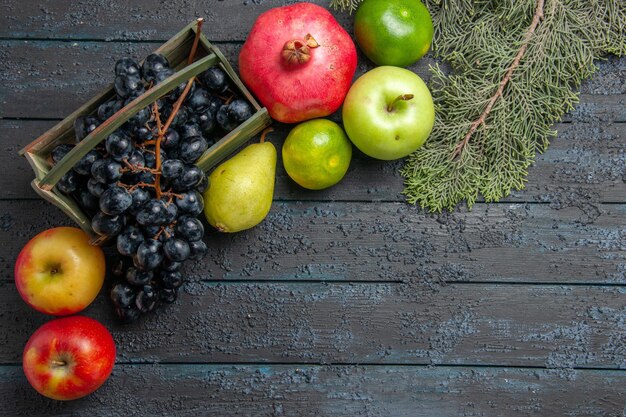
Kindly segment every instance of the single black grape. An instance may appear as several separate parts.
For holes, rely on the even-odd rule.
[[[145,203],[151,199],[151,196],[149,192],[143,188],[139,187],[130,192],[132,198],[132,202],[129,208],[129,213],[136,215],[139,210]]]
[[[97,110],[97,116],[100,121],[103,122],[107,120],[124,106],[124,103],[120,100],[114,98],[100,105]]]
[[[63,175],[57,183],[56,188],[60,191],[65,194],[70,194],[74,192],[78,189],[79,185],[79,175],[73,171],[69,171]]]
[[[153,270],[159,266],[163,260],[162,245],[160,241],[148,238],[141,243],[138,248],[133,260],[136,267],[144,271],[148,271]]]
[[[88,210],[99,210],[99,198],[94,196],[88,189],[81,187],[80,186],[76,192],[76,197],[81,206],[82,207]]]
[[[138,310],[145,313],[152,311],[156,306],[158,299],[157,293],[155,289],[150,285],[144,285],[141,290],[137,294],[135,300],[135,304]]]
[[[137,149],[134,149],[130,154],[127,159],[127,162],[131,165],[136,168],[141,168],[145,167],[145,160],[144,153]]]
[[[74,145],[68,144],[60,144],[55,147],[52,151],[50,155],[53,162],[55,164],[62,160],[65,155],[71,151],[74,147]]]
[[[226,105],[221,106],[216,115],[216,119],[218,124],[221,128],[227,132],[229,132],[235,129],[239,123],[236,121],[230,119],[228,115],[228,111],[229,107]]]
[[[206,109],[210,106],[211,102],[211,95],[207,89],[201,88],[197,88],[193,94],[188,94],[186,101],[188,107],[195,113],[199,112]]]
[[[100,182],[94,178],[90,178],[87,183],[87,188],[90,193],[95,197],[99,199],[104,191],[108,188],[108,185],[101,182]]]
[[[179,133],[175,130],[170,128],[165,133],[162,139],[161,143],[161,147],[169,151],[171,149],[178,147],[180,142],[180,138]]]
[[[186,165],[181,176],[173,181],[172,185],[175,191],[182,192],[191,190],[197,186],[202,180],[202,176],[205,175],[199,167],[192,165]]]
[[[204,202],[202,196],[197,192],[192,190],[181,194],[182,198],[176,197],[175,202],[178,207],[182,213],[186,213],[191,215],[196,216],[202,213],[204,206]]]
[[[163,245],[163,251],[166,257],[171,260],[177,262],[182,262],[188,258],[190,254],[190,249],[188,243],[184,240],[173,237],[167,239]]]
[[[189,242],[190,254],[189,259],[195,260],[199,260],[203,258],[206,254],[208,252],[208,248],[202,239],[197,241]]]
[[[228,78],[225,72],[221,69],[217,67],[212,67],[199,75],[199,78],[206,87],[213,92],[217,93],[221,93],[225,91],[228,87]]]
[[[208,144],[206,140],[201,136],[194,137],[190,137],[183,140],[180,146],[179,155],[180,159],[187,164],[191,164],[197,161],[204,153],[208,148]],[[199,181],[194,184],[195,186]]]
[[[252,108],[248,102],[242,99],[235,99],[229,104],[227,114],[230,119],[238,124],[243,122],[251,117],[253,113]]]
[[[130,323],[135,321],[139,318],[141,314],[135,305],[130,306],[125,308],[116,307],[115,312],[117,316],[122,323]]]
[[[117,130],[108,136],[105,142],[105,146],[107,151],[111,157],[117,161],[121,161],[128,158],[131,153],[134,149],[133,144],[129,136],[121,130]]]
[[[114,182],[118,180],[122,177],[122,167],[120,163],[116,161],[111,158],[104,158],[96,161],[92,164],[91,171],[91,175],[98,181],[106,184]]]
[[[91,224],[93,230],[98,234],[102,236],[115,236],[121,232],[125,224],[125,218],[123,215],[109,216],[99,211],[93,218]]]
[[[180,262],[171,261],[170,259],[164,258],[164,259],[161,266],[161,270],[164,271],[178,271],[182,268],[182,263]]]
[[[178,293],[178,289],[176,288],[162,288],[159,292],[159,300],[163,302],[163,303],[170,304],[176,301]]]
[[[132,133],[134,138],[137,142],[142,142],[154,139],[154,136],[153,131],[144,125],[134,125],[132,129]]]
[[[126,279],[129,284],[137,286],[149,284],[152,279],[153,279],[154,275],[152,271],[143,271],[139,269],[134,267],[130,267],[126,272]]]
[[[91,175],[91,168],[94,162],[102,158],[99,152],[93,149],[86,154],[75,164],[73,168],[78,174],[85,175]]]
[[[169,215],[166,204],[163,200],[153,199],[144,204],[137,213],[136,218],[138,223],[142,225],[165,225],[168,221]]]
[[[177,159],[168,159],[162,163],[161,168],[161,174],[163,178],[168,179],[174,179],[178,177],[183,174],[184,166],[183,162]]]
[[[95,116],[87,116],[85,119],[85,130],[87,134],[87,135],[94,131],[101,123]]]
[[[122,58],[118,60],[115,64],[114,70],[116,76],[124,75],[125,76],[136,76],[140,77],[141,75],[139,64],[135,60],[131,58],[125,57],[127,58]]]
[[[128,126],[129,126],[131,131],[137,128],[141,127],[145,127],[145,125],[150,119],[151,115],[151,111],[149,107],[145,107],[133,115],[127,122]],[[126,104],[130,103],[131,99],[128,99]]]
[[[74,124],[74,130],[76,139],[79,141],[83,140],[85,137],[99,126],[100,122],[96,117],[90,116],[80,116],[75,119]]]
[[[129,191],[121,186],[113,185],[106,190],[101,196],[99,202],[100,210],[104,213],[111,216],[122,214],[132,205],[132,197]]]
[[[149,82],[152,81],[152,82],[157,81],[157,74],[161,73],[167,70],[171,71],[169,62],[166,57],[160,54],[154,53],[147,56],[143,63],[142,68],[143,76],[145,80]]]
[[[200,240],[204,235],[204,227],[201,221],[196,218],[191,216],[186,215],[184,216],[180,216],[175,226],[175,232],[176,236],[184,239],[190,242]]]
[[[192,121],[188,121],[179,128],[179,133],[181,138],[184,139],[192,137],[197,137],[202,135],[200,127],[196,122]]]
[[[126,283],[118,283],[111,289],[110,293],[110,297],[115,307],[121,308],[125,308],[129,306],[134,302],[136,294],[134,289]]]
[[[118,75],[115,79],[114,84],[114,88],[117,94],[121,98],[127,98],[142,93],[145,89],[140,77],[136,75]]]
[[[217,125],[215,113],[208,109],[206,109],[196,115],[195,119],[199,126],[202,134],[206,137],[213,133]]]
[[[117,236],[117,249],[120,254],[127,256],[132,256],[136,253],[139,246],[145,239],[139,228],[129,225]]]
[[[179,288],[183,283],[184,279],[181,273],[177,271],[161,271],[159,274],[160,281],[164,288],[175,289]]]

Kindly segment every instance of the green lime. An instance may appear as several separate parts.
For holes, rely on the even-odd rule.
[[[324,119],[315,119],[300,124],[293,128],[287,137],[282,148],[282,156],[285,169],[290,177],[297,183],[306,189],[318,190],[330,187],[336,184],[343,178],[347,171],[351,160],[352,152],[352,145],[342,128],[334,122]]]
[[[421,58],[429,50],[433,35],[433,26],[431,17],[426,7],[418,0],[363,0],[356,13],[354,24],[354,31],[357,42],[365,55],[377,65],[387,65],[403,67],[409,66]]]

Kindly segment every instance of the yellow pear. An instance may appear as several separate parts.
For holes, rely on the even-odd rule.
[[[261,143],[251,144],[227,161],[218,166],[209,177],[209,187],[204,194],[204,212],[209,224],[222,232],[236,232],[251,228],[257,225],[268,215],[273,199],[277,154],[274,145],[261,138]]]

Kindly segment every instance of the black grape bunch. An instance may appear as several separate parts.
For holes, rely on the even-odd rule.
[[[117,316],[124,322],[131,322],[161,305],[174,302],[185,279],[181,267],[184,260],[200,260],[207,252],[207,245],[203,242],[204,226],[198,217],[203,211],[202,194],[208,186],[207,175],[194,164],[212,144],[252,116],[253,109],[246,100],[238,97],[230,86],[227,74],[220,67],[212,67],[197,76],[184,98],[179,100],[186,90],[187,82],[182,83],[151,105],[141,110],[89,152],[57,184],[57,190],[73,198],[90,217],[93,230],[104,240],[114,242],[119,255],[114,272],[119,278],[109,293]],[[95,114],[76,118],[74,128],[77,143],[82,140],[102,123],[147,90],[175,73],[165,56],[151,53],[141,65],[131,58],[120,59],[115,63],[114,97],[99,106]],[[59,162],[76,144],[60,144],[52,150],[50,158],[52,164]]]

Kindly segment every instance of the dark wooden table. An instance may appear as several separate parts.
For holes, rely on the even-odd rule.
[[[238,52],[256,16],[266,9],[291,2],[272,0],[187,1],[3,0],[0,5],[0,170],[0,263],[2,270],[0,294],[0,416],[73,415],[123,416],[182,415],[250,416],[267,415],[314,416],[623,416],[626,399],[626,59],[609,58],[582,88],[581,103],[557,127],[559,135],[531,169],[526,189],[497,204],[485,204],[440,215],[427,214],[403,202],[399,162],[384,163],[357,154],[344,181],[328,191],[312,192],[300,189],[286,177],[280,160],[274,204],[267,220],[255,229],[234,235],[207,234],[211,253],[204,261],[186,266],[189,279],[177,303],[131,326],[117,325],[104,294],[84,312],[110,328],[118,346],[117,366],[108,382],[92,396],[69,403],[53,402],[38,395],[28,384],[21,369],[21,353],[28,336],[49,318],[26,307],[13,285],[13,263],[21,247],[39,231],[69,223],[58,210],[38,199],[28,186],[33,174],[16,152],[77,107],[112,80],[112,64],[122,56],[142,57],[199,15],[206,17],[205,32],[236,65]],[[411,68],[427,80],[431,58],[427,57]],[[279,125],[272,139],[279,149],[289,128]],[[338,19],[350,30],[352,17],[337,12]],[[372,67],[361,56],[357,75]]]

